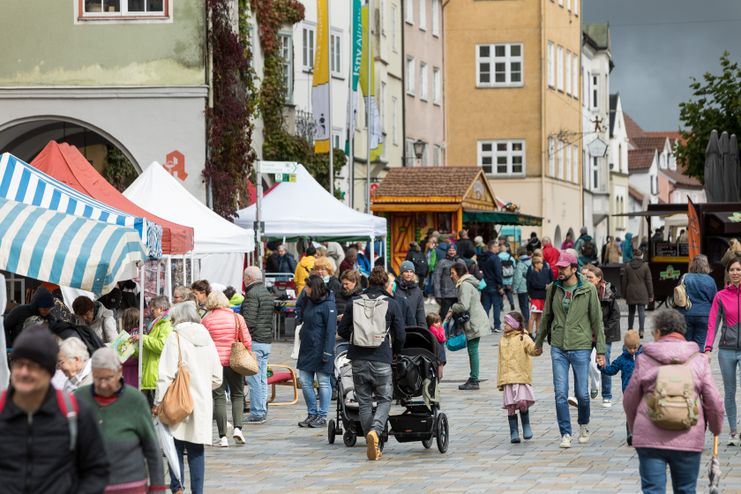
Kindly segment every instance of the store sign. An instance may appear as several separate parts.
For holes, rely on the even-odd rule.
[[[185,170],[185,157],[179,150],[175,150],[166,155],[164,166],[167,171],[173,176],[182,181],[186,180],[188,176],[187,172]]]
[[[672,265],[668,265],[666,270],[660,272],[660,280],[664,281],[665,280],[677,280],[681,276],[681,272],[679,270],[675,270]]]
[[[608,144],[604,141],[597,137],[587,145],[588,149],[591,156],[596,157],[604,157],[606,153],[608,148]]]

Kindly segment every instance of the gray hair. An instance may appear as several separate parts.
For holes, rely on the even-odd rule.
[[[201,323],[201,318],[198,313],[195,303],[191,301],[176,304],[170,309],[169,313],[172,320],[172,325],[174,326],[180,323],[187,322]]]
[[[245,281],[248,277],[254,281],[263,281],[263,276],[261,270],[256,266],[250,266],[247,267],[244,271],[244,275]]]
[[[220,308],[226,308],[230,306],[229,301],[222,291],[213,291],[208,295],[205,307],[208,310],[212,310]]]
[[[103,347],[98,349],[93,353],[91,361],[91,368],[96,369],[105,369],[115,371],[121,370],[121,363],[115,351],[108,347]]]
[[[83,365],[90,357],[86,346],[80,338],[76,337],[70,337],[61,341],[59,350],[60,354],[66,358],[72,359],[73,358],[79,358]]]
[[[689,267],[689,272],[696,273],[703,273],[707,274],[711,272],[707,256],[702,254],[697,254],[692,260]]]
[[[166,296],[162,295],[163,296],[157,296],[153,298],[149,301],[149,307],[152,309],[157,309],[168,310],[170,307],[170,302]]]
[[[544,236],[543,238],[542,236],[541,243],[544,245],[548,245],[552,244],[550,237],[546,236]]]
[[[662,336],[664,336],[674,332],[684,335],[686,332],[686,325],[684,316],[679,311],[672,309],[666,309],[658,312],[653,318],[654,329]]]

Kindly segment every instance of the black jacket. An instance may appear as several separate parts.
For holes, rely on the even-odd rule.
[[[329,374],[333,372],[334,349],[336,340],[337,317],[334,296],[331,292],[317,302],[313,302],[307,295],[303,309],[303,325],[300,332],[300,346],[296,368],[302,370],[312,372],[320,372]]]
[[[251,336],[252,340],[258,343],[268,344],[272,343],[273,333],[274,296],[268,291],[263,282],[257,282],[250,285],[246,288],[245,297],[244,301],[241,306],[241,313],[244,318]]]
[[[335,294],[335,300],[337,311],[338,316],[344,314],[347,306],[351,304],[351,300],[359,293],[361,292],[362,288],[358,285],[356,288],[349,292],[346,292],[343,290]]]
[[[413,321],[405,320],[407,326],[415,326],[426,327],[426,319],[424,305],[424,296],[418,284],[414,282],[407,283],[401,279],[397,279],[397,284],[396,297],[405,300],[407,305],[413,314]]]
[[[528,294],[531,299],[537,299],[546,300],[546,289],[547,285],[553,282],[553,273],[550,267],[547,263],[544,263],[540,272],[536,271],[532,266],[528,269],[526,277]]]
[[[364,360],[381,362],[391,364],[394,355],[399,353],[403,347],[405,339],[404,317],[399,304],[393,298],[389,298],[389,306],[386,315],[386,322],[389,332],[383,344],[377,348],[362,348],[350,344],[347,357],[351,360]],[[353,331],[353,305],[349,303],[339,324],[338,333],[342,338],[349,340]],[[388,294],[379,287],[372,286],[365,292],[369,298],[376,298],[380,296],[388,296]]]
[[[478,266],[482,273],[487,286],[486,290],[497,290],[503,286],[502,275],[502,264],[498,254],[487,251],[478,256]]]
[[[296,267],[296,261],[290,253],[287,253],[281,257],[277,252],[275,252],[269,256],[267,260],[266,271],[269,273],[281,273],[294,274]]]
[[[621,336],[620,319],[621,315],[614,289],[610,283],[605,283],[604,292],[600,296],[600,300],[603,317],[603,323],[605,334],[605,339],[606,343],[611,343],[621,341]],[[601,290],[598,287],[598,295]]]
[[[459,239],[456,243],[457,250],[457,254],[463,258],[470,259],[476,255],[475,247],[473,243],[470,239]]]
[[[51,296],[47,289],[43,287],[39,287],[35,293],[30,303],[17,306],[10,311],[4,319],[4,327],[6,335],[6,344],[8,348],[12,347],[15,339],[21,332],[24,324],[27,319],[33,316],[42,317],[38,311],[38,299],[43,293]],[[43,318],[48,320],[48,317]]]
[[[2,482],[2,492],[8,494],[24,493],[30,494],[43,492],[65,494],[102,494],[109,479],[109,463],[105,453],[105,448],[93,413],[85,403],[79,403],[77,442],[73,457],[69,451],[70,441],[68,420],[62,413],[57,402],[56,392],[52,386],[40,408],[29,418],[26,412],[17,407],[12,400],[13,388],[9,389],[5,406],[0,418],[0,478]]]

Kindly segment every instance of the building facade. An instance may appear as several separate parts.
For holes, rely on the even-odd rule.
[[[579,0],[548,0],[541,2],[492,2],[461,0],[444,6],[445,54],[445,84],[447,164],[453,166],[477,165],[483,168],[498,198],[517,204],[522,212],[543,218],[543,226],[535,230],[559,243],[570,228],[579,229],[583,221],[581,134],[582,129],[580,63],[581,39]]]
[[[609,163],[610,187],[610,236],[623,238],[628,229],[628,218],[621,216],[615,216],[630,212],[631,197],[630,192],[628,158],[629,144],[622,107],[622,102],[619,94],[612,94],[610,98],[610,106],[609,129],[610,134],[608,155]]]

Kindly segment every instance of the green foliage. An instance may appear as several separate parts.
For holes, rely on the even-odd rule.
[[[679,143],[677,151],[678,160],[686,163],[688,174],[703,180],[704,171],[705,151],[711,131],[716,130],[720,133],[724,131],[741,137],[741,69],[737,63],[731,63],[730,53],[726,51],[720,58],[722,73],[717,76],[708,72],[703,75],[702,81],[692,78],[691,86],[693,98],[689,101],[680,103],[680,118],[684,126],[682,134],[687,143]]]
[[[122,192],[137,178],[138,174],[135,168],[122,152],[116,146],[108,145],[106,155],[106,165],[102,174],[105,179],[118,190]]]

